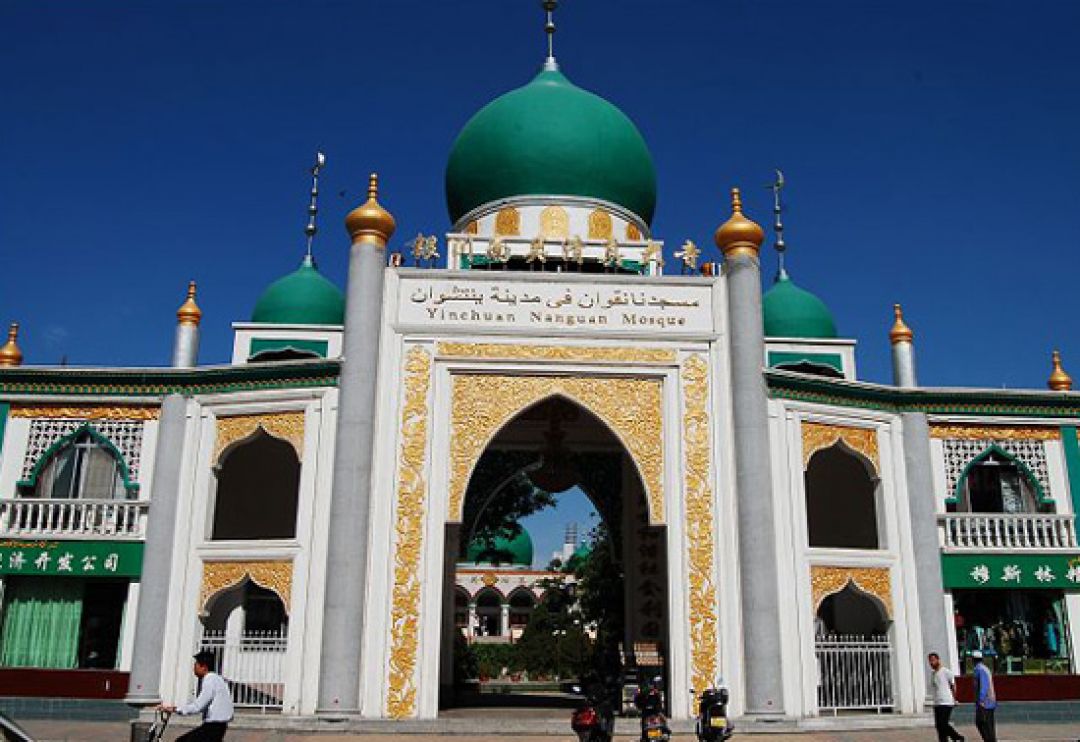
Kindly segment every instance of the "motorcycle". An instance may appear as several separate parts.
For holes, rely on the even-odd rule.
[[[696,725],[696,732],[699,742],[724,742],[732,737],[734,733],[734,726],[727,717],[727,706],[729,699],[728,689],[718,682],[714,687],[703,690],[700,695]],[[692,688],[691,695],[696,695]]]
[[[614,728],[614,709],[610,701],[606,699],[607,692],[602,688],[590,688],[588,693],[580,686],[572,686],[572,692],[584,697],[580,706],[571,713],[571,727],[578,736],[580,742],[611,742]]]
[[[641,742],[670,742],[671,734],[664,711],[663,696],[661,690],[662,678],[656,678],[652,683],[640,691],[635,699],[635,703],[641,714]]]

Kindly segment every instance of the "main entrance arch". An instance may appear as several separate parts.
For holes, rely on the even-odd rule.
[[[399,399],[386,410],[398,418],[390,496],[374,503],[372,542],[386,545],[372,561],[362,703],[364,715],[394,718],[434,718],[438,710],[442,636],[453,618],[444,586],[449,584],[447,524],[460,525],[469,481],[483,453],[517,415],[545,400],[561,397],[599,422],[624,453],[630,479],[639,481],[644,523],[665,528],[664,551],[668,590],[666,611],[672,715],[683,719],[693,714],[688,688],[705,686],[717,679],[722,663],[729,680],[738,670],[721,656],[718,562],[719,554],[717,488],[713,463],[713,405],[707,354],[651,348],[605,348],[479,344],[454,343],[452,352],[443,349],[444,343],[415,343],[404,348]]]
[[[514,415],[490,440],[474,465],[465,494],[460,522],[446,524],[446,574],[457,578],[444,584],[442,654],[443,705],[482,705],[492,697],[462,692],[462,664],[469,653],[484,651],[486,642],[525,642],[519,648],[507,647],[499,655],[509,671],[524,670],[533,683],[517,683],[510,701],[535,685],[539,675],[549,683],[560,675],[547,668],[548,655],[537,657],[536,650],[550,640],[557,649],[558,636],[585,630],[584,649],[575,653],[573,673],[629,673],[631,677],[667,675],[668,605],[666,527],[653,524],[643,480],[635,460],[612,429],[591,410],[560,392],[539,400]],[[509,559],[491,553],[496,539],[515,534],[520,519],[553,506],[556,495],[576,487],[585,493],[601,520],[591,555],[569,560],[571,564],[549,569],[550,554],[529,555],[533,560],[508,566]],[[526,586],[547,597],[535,625],[511,637],[508,625],[493,634],[484,623],[482,600],[493,595],[502,595],[503,615],[509,620],[513,606],[509,597]],[[455,626],[451,599],[456,584],[470,592],[470,613],[475,615],[475,626],[462,631]],[[661,425],[642,426],[646,435],[661,440]],[[524,702],[560,703],[547,694]],[[644,393],[635,404],[648,407],[654,400]],[[457,694],[448,692],[457,678]]]

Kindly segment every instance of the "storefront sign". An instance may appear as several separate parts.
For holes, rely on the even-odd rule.
[[[945,587],[951,589],[959,588],[1052,589],[1080,590],[1080,554],[1031,555],[999,554],[990,555],[984,554],[968,555],[946,554],[942,556],[943,579]]]
[[[66,541],[49,541],[1,540],[0,545],[0,575],[36,575],[94,577],[136,577],[140,575],[144,544],[140,542]]]
[[[625,285],[564,283],[541,281],[511,281],[485,277],[449,280],[425,278],[401,280],[399,292],[399,321],[406,324],[425,325],[444,325],[507,329],[532,329],[594,332],[647,333],[678,331],[697,333],[712,333],[712,286],[707,284],[666,285],[657,281],[629,283]]]

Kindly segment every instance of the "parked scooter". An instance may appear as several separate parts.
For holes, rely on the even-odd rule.
[[[163,739],[171,714],[163,709],[157,709],[155,720],[150,727],[147,734],[147,742],[159,742]]]
[[[656,677],[642,688],[634,699],[634,703],[641,715],[641,742],[669,742],[671,734],[664,711],[664,703],[662,689],[662,677]]]
[[[583,701],[571,716],[571,726],[581,742],[611,742],[614,729],[614,709],[607,689],[601,684],[597,683],[587,688],[577,685],[571,687],[572,692],[583,696]]]
[[[700,742],[724,742],[732,737],[734,733],[734,726],[727,717],[727,706],[729,699],[729,691],[721,682],[701,692],[696,723],[696,734]],[[696,695],[692,688],[691,695]]]

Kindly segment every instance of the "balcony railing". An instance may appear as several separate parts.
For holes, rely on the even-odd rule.
[[[938,516],[943,548],[947,550],[971,550],[976,551],[999,550],[1074,550],[1078,548],[1073,515],[1037,514],[950,513]]]
[[[145,501],[101,500],[61,500],[16,498],[0,500],[0,536],[7,537],[56,538],[76,538],[145,539],[149,503]]]

